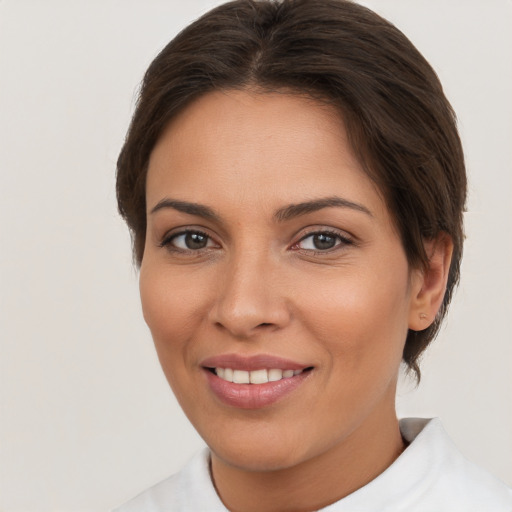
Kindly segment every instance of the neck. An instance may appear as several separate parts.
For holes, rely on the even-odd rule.
[[[289,468],[262,472],[249,471],[229,464],[212,454],[212,474],[217,491],[221,499],[231,512],[254,512],[264,510],[270,512],[303,512],[320,509],[345,497],[373,480],[395,461],[405,448],[394,409],[378,415],[379,417],[366,421],[344,439],[324,453]]]

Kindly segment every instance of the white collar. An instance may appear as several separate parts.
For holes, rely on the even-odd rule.
[[[391,466],[368,484],[337,502],[325,507],[321,512],[512,512],[512,490],[484,470],[466,460],[455,447],[444,430],[439,419],[408,418],[400,420],[400,429],[403,436],[410,444]],[[209,471],[209,450],[205,447],[177,474],[152,487],[114,512],[228,512],[216,493]]]

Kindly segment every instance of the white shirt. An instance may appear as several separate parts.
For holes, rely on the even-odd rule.
[[[451,441],[437,418],[431,419],[408,418],[400,421],[400,429],[403,436],[410,444],[395,462],[374,480],[348,496],[322,509],[322,512],[507,512],[512,512],[512,489],[481,468],[465,459]],[[228,512],[217,495],[209,474],[209,452],[206,448],[190,461],[180,472],[153,486],[113,512]]]

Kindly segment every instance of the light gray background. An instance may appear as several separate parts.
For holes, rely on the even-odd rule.
[[[177,406],[160,369],[140,311],[136,272],[131,265],[129,236],[115,209],[114,166],[134,105],[137,85],[148,63],[179,29],[217,3],[213,0],[88,0],[0,0],[0,442],[0,509],[5,512],[32,511],[105,511],[180,468],[202,443]],[[512,98],[512,3],[508,0],[374,0],[363,2],[390,19],[405,32],[436,68],[459,117],[471,184],[462,282],[445,328],[423,363],[424,380],[417,391],[406,381],[398,394],[399,415],[440,416],[457,445],[472,459],[512,484],[512,399],[510,375],[512,364]]]

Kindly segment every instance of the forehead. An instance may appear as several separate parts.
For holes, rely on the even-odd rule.
[[[380,201],[380,195],[365,173],[350,146],[343,121],[337,111],[309,98],[289,93],[266,93],[238,91],[216,91],[200,97],[180,113],[167,127],[152,152],[149,164],[147,183],[148,208],[165,194],[185,200],[193,200],[207,204],[213,201],[226,201],[236,205],[241,200],[251,203],[279,205],[282,201],[295,202],[338,194],[353,200]]]

